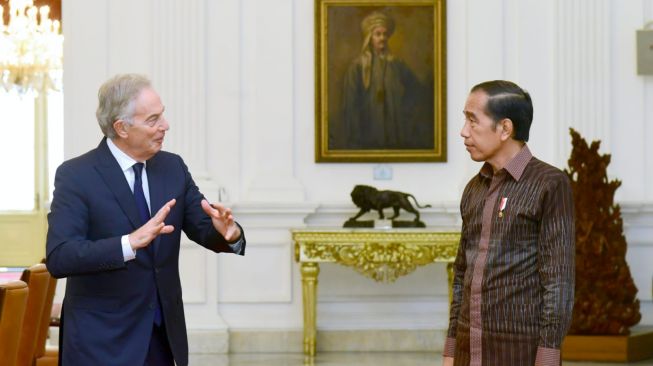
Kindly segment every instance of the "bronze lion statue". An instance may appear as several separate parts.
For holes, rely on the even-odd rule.
[[[355,216],[349,219],[351,221],[355,220],[371,210],[378,211],[380,219],[385,219],[382,209],[392,207],[395,213],[388,219],[392,220],[399,216],[400,208],[412,213],[416,216],[414,221],[419,221],[420,215],[408,199],[409,197],[413,199],[417,208],[427,208],[431,205],[420,206],[415,197],[411,194],[397,191],[385,190],[379,190],[373,187],[365,185],[356,185],[351,193],[352,202],[361,209]]]

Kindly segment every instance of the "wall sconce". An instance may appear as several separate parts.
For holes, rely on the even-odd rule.
[[[649,21],[644,27],[644,29],[637,31],[637,71],[638,75],[653,75],[653,21]]]

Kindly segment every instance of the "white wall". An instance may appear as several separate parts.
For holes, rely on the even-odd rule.
[[[563,168],[570,151],[569,126],[576,128],[589,139],[602,139],[602,151],[612,154],[609,176],[624,181],[616,197],[623,205],[626,235],[630,243],[628,258],[640,295],[644,324],[653,325],[651,286],[653,268],[653,146],[653,77],[636,75],[635,31],[653,18],[653,0],[449,0],[447,6],[447,89],[448,163],[388,163],[394,172],[392,181],[373,181],[373,164],[314,164],[314,0],[63,0],[65,47],[65,154],[68,159],[96,146],[101,136],[94,118],[97,87],[116,72],[146,72],[161,93],[171,125],[165,148],[183,155],[202,190],[214,201],[222,188],[247,232],[248,248],[245,258],[210,255],[192,244],[184,244],[182,266],[188,323],[191,329],[301,329],[301,283],[288,229],[308,224],[337,226],[356,211],[349,201],[349,190],[359,182],[409,192],[435,207],[424,212],[428,225],[459,225],[457,205],[463,186],[481,166],[471,162],[458,137],[464,101],[470,86],[487,79],[510,78],[531,92],[536,109],[529,145],[537,157]],[[401,329],[444,328],[447,324],[445,274],[443,266],[426,267],[392,285],[376,284],[346,268],[324,265],[320,277],[318,328],[323,329],[397,328]]]

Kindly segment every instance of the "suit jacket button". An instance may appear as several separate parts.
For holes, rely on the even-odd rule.
[[[150,309],[154,309],[155,308],[155,304],[154,303],[150,303],[149,306]]]

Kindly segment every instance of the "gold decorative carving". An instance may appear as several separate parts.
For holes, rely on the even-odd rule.
[[[360,245],[343,245],[307,244],[303,247],[307,257],[336,262],[340,264],[354,268],[358,272],[379,282],[393,282],[399,277],[411,273],[418,267],[434,262],[439,258],[455,256],[455,248],[434,245],[404,244],[396,242],[392,243],[367,243]]]
[[[295,260],[300,263],[302,278],[304,322],[304,354],[311,356],[315,355],[316,343],[316,310],[319,263],[338,263],[352,268],[360,273],[377,281],[390,282],[394,281],[399,277],[413,272],[417,267],[436,262],[447,262],[450,301],[451,300],[452,264],[455,259],[460,238],[460,234],[456,232],[443,232],[424,229],[399,229],[385,230],[363,229],[338,229],[328,230],[304,229],[291,231],[295,247]]]

